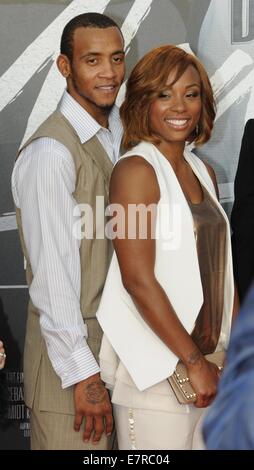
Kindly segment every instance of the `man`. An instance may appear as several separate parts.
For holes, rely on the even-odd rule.
[[[13,194],[17,210],[17,219],[22,246],[27,263],[27,275],[30,297],[24,358],[25,400],[31,411],[31,449],[107,449],[107,438],[112,430],[112,415],[108,394],[101,380],[97,361],[101,338],[101,330],[95,318],[110,259],[109,241],[104,237],[96,237],[96,197],[101,196],[107,205],[108,185],[113,163],[118,157],[122,132],[118,110],[113,106],[125,73],[123,36],[113,19],[97,13],[88,13],[77,16],[65,26],[61,41],[61,53],[57,60],[58,69],[66,79],[67,87],[57,111],[48,118],[23,147],[20,152],[14,168],[12,183]],[[73,227],[76,220],[77,204],[88,204],[92,209],[94,217],[93,237],[79,240],[74,236]]]
[[[254,120],[250,119],[246,124],[244,132],[234,186],[235,194],[235,201],[233,206],[231,219],[232,231],[232,247],[233,253],[234,271],[236,282],[238,288],[240,300],[242,301],[248,290],[254,277],[254,145],[253,141],[254,125]]]
[[[227,354],[226,366],[219,385],[218,393],[204,421],[204,436],[207,449],[212,450],[254,450],[254,397],[253,393],[254,379],[254,309],[254,284],[252,284],[246,297],[243,305],[234,325]]]

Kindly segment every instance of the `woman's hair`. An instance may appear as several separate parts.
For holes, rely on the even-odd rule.
[[[165,45],[152,50],[146,54],[136,65],[132,71],[127,82],[125,99],[120,109],[120,113],[123,123],[124,130],[123,145],[127,150],[144,140],[158,145],[159,141],[158,136],[152,133],[149,127],[149,112],[151,104],[157,99],[160,93],[165,87],[170,72],[176,69],[176,75],[174,81],[169,85],[173,85],[180,78],[190,64],[196,69],[199,74],[201,83],[201,100],[202,104],[201,113],[197,129],[189,139],[197,145],[203,144],[209,140],[215,116],[215,105],[212,88],[207,74],[201,62],[193,55],[186,52],[182,49],[173,45]]]

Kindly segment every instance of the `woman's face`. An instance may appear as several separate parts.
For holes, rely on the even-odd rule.
[[[172,85],[170,85],[174,80],[176,72],[174,69],[169,75],[165,87],[159,94],[158,98],[152,103],[149,112],[149,126],[151,131],[159,137],[162,142],[173,143],[185,143],[194,130],[199,121],[202,106],[201,97],[201,86],[199,73],[194,66],[190,65],[176,82]]]

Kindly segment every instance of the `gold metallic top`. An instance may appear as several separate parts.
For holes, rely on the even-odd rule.
[[[221,213],[204,187],[202,185],[203,195],[203,202],[196,204],[188,201],[189,206],[193,216],[194,228],[201,279],[203,289],[204,301],[196,321],[194,329],[191,335],[192,338],[203,354],[214,352],[220,335],[223,311],[225,263],[226,223]]]

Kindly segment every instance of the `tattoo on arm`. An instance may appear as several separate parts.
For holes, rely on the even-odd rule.
[[[189,356],[187,360],[188,364],[194,364],[200,359],[202,355],[201,355],[200,351],[196,350],[194,350]]]
[[[89,384],[85,387],[85,393],[87,401],[92,404],[96,404],[101,403],[106,399],[106,395],[107,393],[104,386],[101,382],[97,381],[98,382],[93,382]]]

